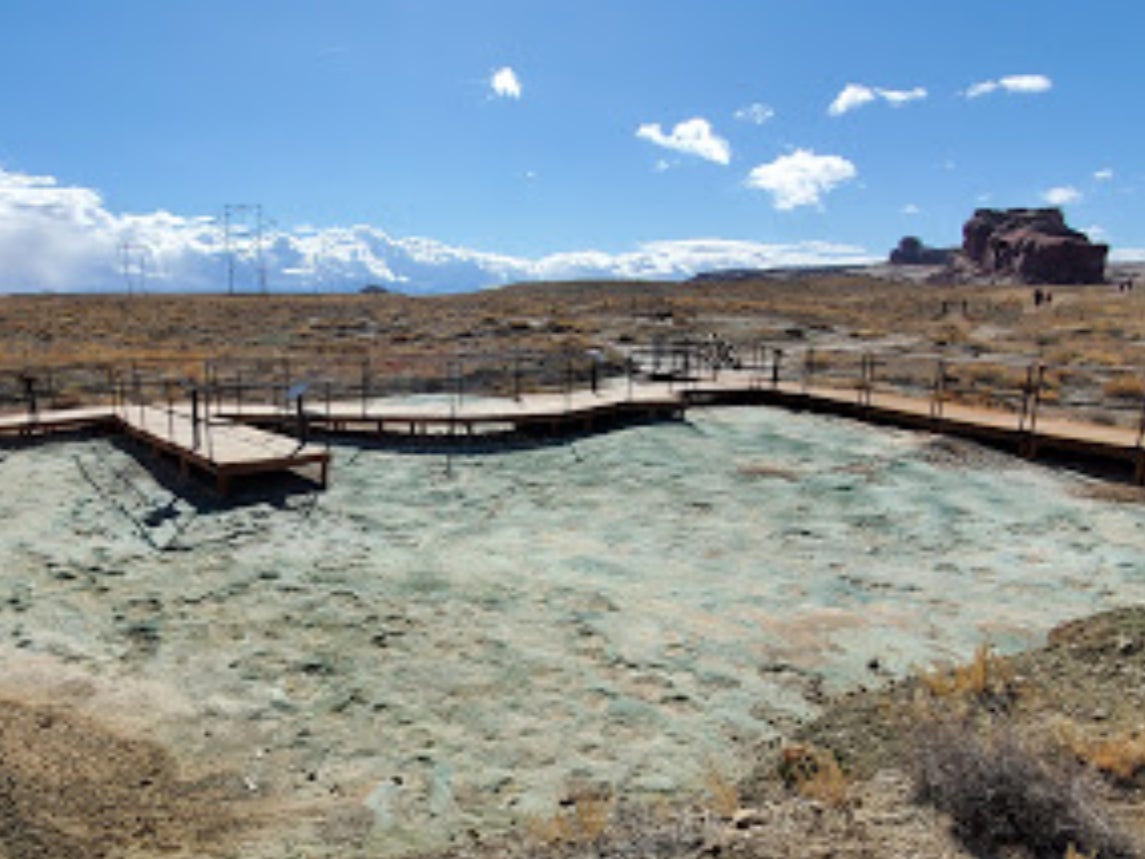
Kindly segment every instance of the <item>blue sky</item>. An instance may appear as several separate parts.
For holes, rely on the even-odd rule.
[[[153,284],[173,288],[209,285],[221,259],[216,218],[225,203],[261,203],[268,220],[266,253],[275,283],[351,288],[370,278],[422,288],[469,288],[520,276],[650,272],[678,276],[708,264],[833,260],[881,256],[908,232],[934,244],[957,244],[961,224],[976,206],[1064,204],[1070,223],[1110,242],[1119,255],[1141,254],[1145,241],[1138,194],[1145,177],[1133,67],[1145,6],[1127,2],[866,2],[813,0],[462,2],[359,0],[117,0],[57,2],[5,0],[0,18],[0,290],[114,285],[125,245],[145,255]],[[51,264],[28,257],[30,247],[55,253]]]

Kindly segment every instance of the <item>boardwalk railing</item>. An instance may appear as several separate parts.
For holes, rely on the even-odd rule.
[[[460,401],[472,397],[520,398],[527,393],[564,393],[650,379],[681,389],[718,379],[722,374],[737,370],[754,387],[795,383],[805,389],[817,386],[850,389],[859,402],[880,391],[930,397],[939,413],[948,402],[996,408],[1030,416],[1049,413],[1097,422],[1139,427],[1145,410],[1145,378],[1141,368],[1078,364],[1060,365],[1017,357],[952,358],[939,353],[884,352],[796,343],[760,343],[736,348],[715,337],[608,348],[586,348],[556,352],[452,353],[444,356],[413,352],[375,350],[359,356],[321,356],[266,358],[224,358],[192,364],[178,360],[141,362],[125,365],[85,365],[0,369],[0,415],[134,402],[154,404],[186,400],[197,390],[208,413],[223,404],[240,410],[246,405],[291,406],[290,390],[304,383],[307,404],[358,402],[364,410],[376,399],[425,395],[448,396]]]
[[[309,429],[415,434],[433,426],[472,435],[478,428],[523,432],[545,427],[588,428],[618,419],[677,415],[682,408],[701,402],[768,402],[962,434],[1011,445],[1032,456],[1055,432],[1080,451],[1110,446],[1137,464],[1138,479],[1145,479],[1145,382],[1136,368],[1074,365],[1063,367],[1011,358],[952,358],[936,353],[882,352],[790,342],[733,346],[715,336],[606,349],[584,348],[559,352],[455,353],[445,356],[421,352],[375,351],[359,356],[216,360],[188,369],[185,362],[141,362],[127,367],[27,368],[0,374],[0,412],[34,421],[38,412],[66,405],[106,405],[143,423],[166,413],[168,435],[174,432],[177,411],[191,413],[191,449],[212,446],[212,421],[220,418],[265,424],[304,437]]]

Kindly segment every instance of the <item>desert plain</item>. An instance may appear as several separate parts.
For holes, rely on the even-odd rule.
[[[524,449],[445,453],[331,440],[335,469],[327,492],[261,481],[225,502],[113,438],[83,437],[8,444],[0,452],[0,642],[5,668],[0,685],[0,856],[584,856],[1139,855],[1143,834],[1145,659],[1145,509],[1139,488],[938,437],[756,407],[693,410],[685,420]],[[682,341],[730,343],[737,358],[847,383],[873,355],[878,385],[926,396],[941,366],[952,398],[1012,410],[1035,369],[1043,408],[1102,424],[1139,425],[1145,393],[1145,292],[1104,285],[1052,288],[1052,302],[1035,304],[1029,285],[937,285],[879,268],[679,283],[528,284],[466,295],[16,295],[0,298],[0,407],[26,409],[22,377],[35,377],[41,410],[106,397],[115,374],[142,376],[157,399],[182,382],[241,379],[270,391],[300,378],[340,396],[369,376],[374,395],[505,395],[523,359],[526,387],[586,384],[593,361],[622,376],[635,349]]]

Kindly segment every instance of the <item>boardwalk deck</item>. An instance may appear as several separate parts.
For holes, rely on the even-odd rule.
[[[175,457],[184,471],[193,467],[212,476],[221,495],[227,494],[233,478],[244,475],[293,470],[312,465],[319,468],[319,482],[324,488],[327,484],[330,455],[325,448],[218,417],[196,421],[188,407],[161,408],[148,406],[130,406],[119,410],[116,416],[122,429],[129,435],[150,446]]]
[[[42,412],[33,414],[23,413],[12,415],[0,415],[0,437],[27,437],[77,431],[115,428],[116,420],[113,410],[109,407],[90,407]]]
[[[0,416],[0,437],[31,437],[99,429],[125,433],[152,448],[174,457],[184,472],[194,468],[212,478],[221,495],[227,493],[234,477],[245,475],[293,470],[315,465],[319,473],[318,482],[324,487],[328,479],[330,453],[322,446],[301,444],[295,440],[238,423],[217,418],[194,421],[189,407],[161,408],[149,406],[130,406],[63,410]]]
[[[375,399],[370,401],[315,403],[304,409],[302,418],[310,428],[337,433],[411,437],[486,436],[533,436],[552,437],[592,431],[649,420],[682,418],[687,405],[678,394],[661,384],[602,388],[599,392],[586,391],[528,394],[517,400],[509,398],[420,398],[409,400]],[[216,412],[229,419],[269,427],[295,427],[301,422],[297,410],[279,406],[223,404]]]
[[[1057,416],[1023,415],[1016,412],[949,402],[937,404],[933,399],[886,392],[862,392],[858,390],[817,386],[807,387],[786,383],[773,386],[733,372],[718,380],[688,387],[684,395],[691,404],[743,402],[830,413],[864,421],[960,437],[996,446],[1029,458],[1045,455],[1074,456],[1115,464],[1128,464],[1134,483],[1145,486],[1145,449],[1141,430],[1082,421]]]
[[[315,430],[336,434],[443,438],[485,436],[551,437],[596,431],[648,420],[676,419],[694,405],[753,404],[822,412],[870,422],[957,436],[998,446],[1031,458],[1045,454],[1079,456],[1129,468],[1134,482],[1145,485],[1145,453],[1141,431],[1055,417],[1026,415],[894,393],[769,382],[746,372],[726,372],[717,379],[681,384],[618,382],[594,391],[524,395],[521,399],[441,397],[406,401],[381,399],[352,402],[311,402],[303,409],[251,404],[215,404],[213,417],[196,425],[188,406],[165,408],[132,406],[121,410],[84,409],[0,418],[0,435],[20,436],[98,427],[113,427],[177,458],[185,469],[193,466],[212,476],[224,493],[234,476],[317,465],[324,486],[328,477],[329,455],[325,449],[262,429]]]

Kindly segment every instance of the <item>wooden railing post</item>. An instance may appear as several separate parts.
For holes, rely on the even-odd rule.
[[[1030,418],[1030,430],[1031,436],[1035,433],[1039,407],[1041,402],[1041,394],[1043,386],[1046,367],[1040,363],[1036,366],[1036,377],[1034,383],[1032,411]]]
[[[933,418],[942,418],[946,389],[947,374],[946,373],[946,365],[944,359],[938,359],[936,366],[936,370],[932,388],[932,397],[930,407],[930,416]]]
[[[371,369],[369,356],[361,361],[361,401],[362,417],[365,418],[368,410],[368,402],[370,391],[370,371]]]
[[[192,383],[191,394],[192,420],[192,448],[196,451],[200,446],[200,426],[199,403],[199,388]]]
[[[627,398],[630,402],[633,397],[633,386],[635,367],[633,353],[633,347],[629,345],[626,363],[627,389]],[[1145,427],[1145,411],[1143,411],[1143,427]]]
[[[1021,432],[1025,430],[1025,425],[1030,409],[1030,401],[1033,385],[1033,364],[1027,366],[1026,380],[1022,388],[1022,403],[1019,415],[1018,431]]]
[[[1141,449],[1145,440],[1145,395],[1142,396],[1142,406],[1139,420],[1138,433],[1136,440],[1136,446]]]

